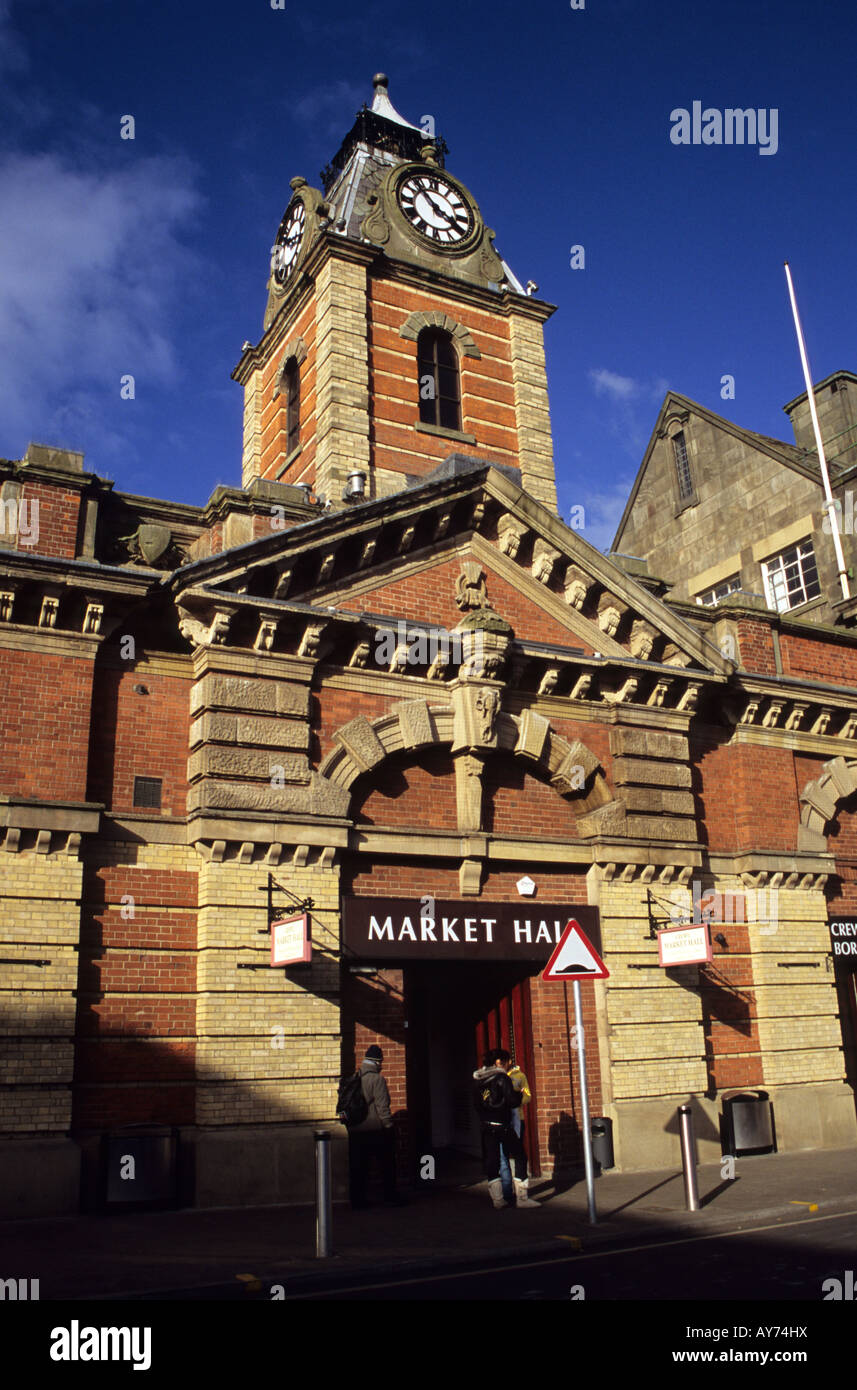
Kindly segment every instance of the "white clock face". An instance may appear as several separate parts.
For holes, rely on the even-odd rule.
[[[272,270],[275,278],[279,284],[284,284],[293,270],[303,236],[306,217],[306,212],[303,202],[299,200],[281,225],[272,253]]]
[[[399,189],[399,201],[403,214],[419,232],[437,245],[453,245],[465,239],[474,227],[473,212],[456,189],[443,178],[433,174],[414,174],[404,180]]]

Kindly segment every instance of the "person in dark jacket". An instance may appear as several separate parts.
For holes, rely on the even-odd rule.
[[[383,1052],[376,1044],[368,1048],[359,1070],[364,1098],[368,1107],[366,1119],[359,1125],[349,1128],[349,1162],[350,1196],[352,1210],[367,1207],[366,1194],[369,1166],[373,1158],[379,1163],[384,1200],[386,1204],[399,1205],[402,1200],[396,1192],[395,1161],[395,1134],[391,1112],[389,1091],[385,1080],[381,1075]]]
[[[526,1156],[522,1141],[512,1125],[512,1112],[522,1104],[522,1092],[513,1085],[508,1074],[512,1064],[511,1054],[506,1050],[496,1047],[484,1055],[482,1068],[474,1072],[474,1105],[481,1122],[483,1156],[486,1176],[489,1180],[489,1191],[495,1208],[502,1209],[504,1205],[500,1167],[501,1146],[505,1147],[507,1153],[514,1163],[514,1184],[517,1207],[535,1209],[541,1205],[529,1199]]]

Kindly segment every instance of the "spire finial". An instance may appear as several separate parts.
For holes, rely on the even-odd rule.
[[[377,72],[373,78],[373,87],[376,91],[380,88],[387,89],[389,84],[388,75],[382,72]]]

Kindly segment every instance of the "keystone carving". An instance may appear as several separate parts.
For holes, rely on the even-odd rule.
[[[500,691],[498,687],[459,681],[452,687],[453,728],[452,753],[463,749],[496,748],[498,744],[497,717],[500,711]]]

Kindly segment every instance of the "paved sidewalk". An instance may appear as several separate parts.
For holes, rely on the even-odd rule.
[[[267,1292],[272,1281],[296,1289],[363,1271],[379,1278],[392,1269],[417,1271],[437,1261],[475,1265],[502,1255],[543,1254],[607,1243],[619,1245],[722,1228],[732,1228],[857,1209],[857,1148],[846,1149],[738,1158],[735,1181],[723,1181],[719,1164],[699,1167],[700,1212],[686,1212],[681,1170],[604,1174],[595,1181],[599,1225],[589,1225],[584,1180],[560,1191],[548,1180],[533,1179],[533,1193],[542,1203],[542,1211],[493,1210],[485,1184],[417,1191],[408,1206],[351,1212],[346,1204],[333,1206],[333,1259],[314,1259],[314,1209],[285,1207],[144,1213],[0,1222],[0,1278],[39,1278],[41,1300],[151,1296],[238,1297]]]

